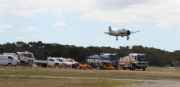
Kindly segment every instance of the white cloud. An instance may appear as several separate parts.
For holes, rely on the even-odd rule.
[[[86,1],[82,0],[75,0],[77,1],[71,0],[40,0],[9,0],[0,0],[0,16],[20,16],[31,17],[35,17],[42,14],[47,13],[55,14],[56,15],[60,15],[65,12],[67,12],[82,11],[93,8],[92,7],[92,3],[93,5],[94,0],[90,0]]]
[[[23,0],[0,0],[0,16],[20,16],[31,17],[35,17],[39,15],[47,13],[49,14],[53,14],[58,16],[62,16],[64,12],[79,12],[83,14],[83,15],[78,18],[82,19],[91,20],[110,22],[119,24],[134,23],[138,23],[147,25],[160,26],[170,27],[175,26],[179,26],[180,24],[179,19],[180,21],[180,9],[179,11],[180,5],[179,6],[180,2],[179,0],[75,0],[77,1],[71,0],[27,0],[29,1]]]
[[[1,24],[0,27],[0,32],[2,32],[7,29],[13,27],[7,24]]]
[[[83,11],[92,10],[90,9],[94,8],[95,2],[97,0],[75,0],[77,1],[71,0],[57,0],[55,4],[54,5],[54,9],[51,11],[53,11],[55,15],[62,15],[62,13],[66,12],[70,12]]]
[[[43,13],[44,13],[48,12],[48,8],[47,7],[48,3],[45,1],[44,3],[43,0],[31,0],[27,1],[23,0],[0,0],[0,16],[18,16],[33,17],[39,15]]]
[[[80,19],[86,19],[111,22],[119,24],[132,23],[136,22],[137,23],[148,25],[161,26],[170,27],[179,26],[180,24],[179,19],[180,21],[180,9],[179,11],[180,5],[179,6],[180,2],[179,0],[150,0],[146,1],[142,0],[135,0],[130,2],[129,0],[128,1],[124,0],[117,0],[113,1],[105,0],[99,0],[101,1],[97,1],[97,9],[96,9],[89,11],[88,11],[81,16]],[[120,5],[124,3],[126,5]]]
[[[67,23],[65,22],[57,22],[52,25],[54,26],[67,26]]]
[[[27,27],[27,28],[20,31],[24,32],[33,32],[39,30],[37,28],[30,26],[31,27]]]

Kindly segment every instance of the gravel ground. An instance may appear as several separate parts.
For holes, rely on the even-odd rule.
[[[149,81],[142,83],[144,84],[134,85],[129,86],[131,87],[180,87],[180,81],[176,80],[151,80],[153,81]]]

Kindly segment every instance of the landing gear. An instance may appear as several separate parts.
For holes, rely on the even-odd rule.
[[[129,40],[129,36],[127,36],[127,40]]]
[[[116,40],[118,40],[118,37],[116,35]]]
[[[145,71],[145,68],[143,68],[143,71]]]

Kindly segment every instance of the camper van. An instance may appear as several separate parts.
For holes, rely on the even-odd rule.
[[[0,55],[0,65],[2,65],[13,66],[11,65],[15,66],[20,64],[20,62],[15,56],[11,55]]]

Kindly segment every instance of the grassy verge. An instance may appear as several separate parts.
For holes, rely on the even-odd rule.
[[[30,87],[56,87],[124,87],[130,85],[142,83],[145,80],[167,79],[176,79],[180,80],[180,75],[179,71],[174,72],[170,72],[158,71],[159,67],[158,69],[152,67],[152,68],[147,69],[147,71],[137,70],[138,71],[124,70],[87,70],[67,69],[59,69],[41,68],[17,67],[2,67],[4,66],[0,67],[0,87],[25,87],[23,86]]]

